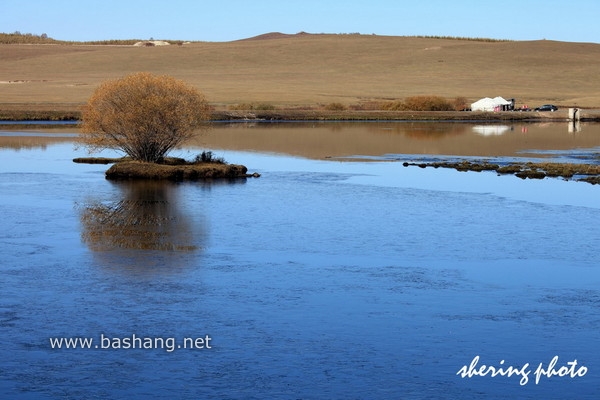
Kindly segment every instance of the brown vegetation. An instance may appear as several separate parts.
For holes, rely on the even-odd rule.
[[[417,166],[423,168],[430,167],[439,168],[439,167],[456,169],[458,171],[495,171],[499,174],[513,174],[518,177],[524,179],[542,179],[546,177],[561,177],[565,179],[571,179],[577,176],[576,180],[582,181],[594,184],[600,183],[600,165],[542,162],[536,163],[532,162],[512,163],[502,166],[484,161],[459,161],[457,162],[403,162],[404,167],[413,166]]]
[[[344,103],[336,102],[332,102],[334,103],[330,103],[324,106],[324,109],[328,111],[343,111],[347,109],[346,105],[342,104]]]
[[[181,81],[168,76],[157,76],[147,73],[138,73],[119,79],[106,82],[98,87],[83,109],[81,142],[92,151],[109,148],[123,151],[134,160],[149,162],[156,162],[163,158],[169,151],[194,135],[194,130],[200,127],[203,122],[208,119],[208,105],[203,95],[194,88]]]
[[[83,164],[113,164],[118,162],[127,161],[131,161],[131,159],[127,157],[116,158],[106,157],[79,157],[73,159],[73,162]]]
[[[164,180],[172,180],[176,181],[189,180],[212,179],[221,179],[225,178],[230,179],[254,176],[259,176],[256,174],[248,175],[246,167],[242,165],[215,163],[189,163],[176,165],[172,165],[134,161],[124,161],[116,163],[106,171],[106,175],[107,179],[116,180],[139,179]]]
[[[454,107],[452,103],[443,97],[430,95],[428,96],[412,96],[407,98],[402,101],[393,101],[381,104],[381,109],[393,111],[453,111]]]

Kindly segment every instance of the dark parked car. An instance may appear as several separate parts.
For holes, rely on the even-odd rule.
[[[539,107],[535,108],[535,111],[556,111],[559,109],[555,105],[547,104]]]

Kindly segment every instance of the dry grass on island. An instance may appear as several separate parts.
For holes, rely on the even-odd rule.
[[[173,165],[135,161],[123,161],[115,164],[106,171],[106,178],[110,180],[146,179],[151,180],[165,180],[180,181],[216,179],[231,179],[253,177],[259,177],[257,173],[251,174],[247,174],[247,169],[244,165],[226,164],[204,163],[186,163],[178,165]]]
[[[191,180],[232,179],[255,177],[261,177],[258,173],[248,174],[247,166],[230,164],[223,159],[215,156],[209,151],[204,151],[191,161],[174,157],[166,157],[158,162],[149,162],[135,161],[128,157],[119,158],[91,157],[76,158],[72,161],[76,163],[99,164],[113,164],[106,172],[106,178],[110,180],[126,180],[137,179],[183,181]]]

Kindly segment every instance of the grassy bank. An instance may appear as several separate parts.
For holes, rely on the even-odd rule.
[[[526,121],[564,121],[567,117],[566,111],[551,113],[525,112],[479,112],[457,111],[395,111],[373,110],[365,111],[345,110],[341,111],[321,110],[308,110],[282,109],[280,110],[250,111],[216,111],[212,113],[212,120],[255,120],[278,121],[397,121]]]
[[[76,121],[81,119],[81,112],[76,110],[70,111],[35,110],[0,110],[0,121]]]
[[[212,110],[211,115],[211,121],[261,120],[270,121],[418,121],[529,121],[537,122],[542,121],[563,121],[567,119],[567,110],[561,110],[553,113],[525,112],[479,112],[457,111],[397,111],[375,110],[342,110],[281,108],[269,110]],[[24,107],[20,109],[0,109],[0,121],[79,121],[82,113],[77,109],[69,110],[56,110],[28,109]],[[583,111],[583,119],[599,121],[600,117],[600,112]]]

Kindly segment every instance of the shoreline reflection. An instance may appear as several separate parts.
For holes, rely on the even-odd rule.
[[[208,132],[189,141],[186,146],[192,148],[208,148],[215,150],[247,151],[290,155],[311,159],[332,159],[358,156],[381,156],[387,154],[411,154],[480,157],[517,157],[530,150],[551,151],[562,151],[576,149],[592,149],[600,146],[600,137],[597,133],[600,124],[590,123],[583,126],[565,127],[564,123],[505,124],[442,122],[354,122],[324,123],[314,122],[310,123],[256,123],[252,125],[215,125]]]

